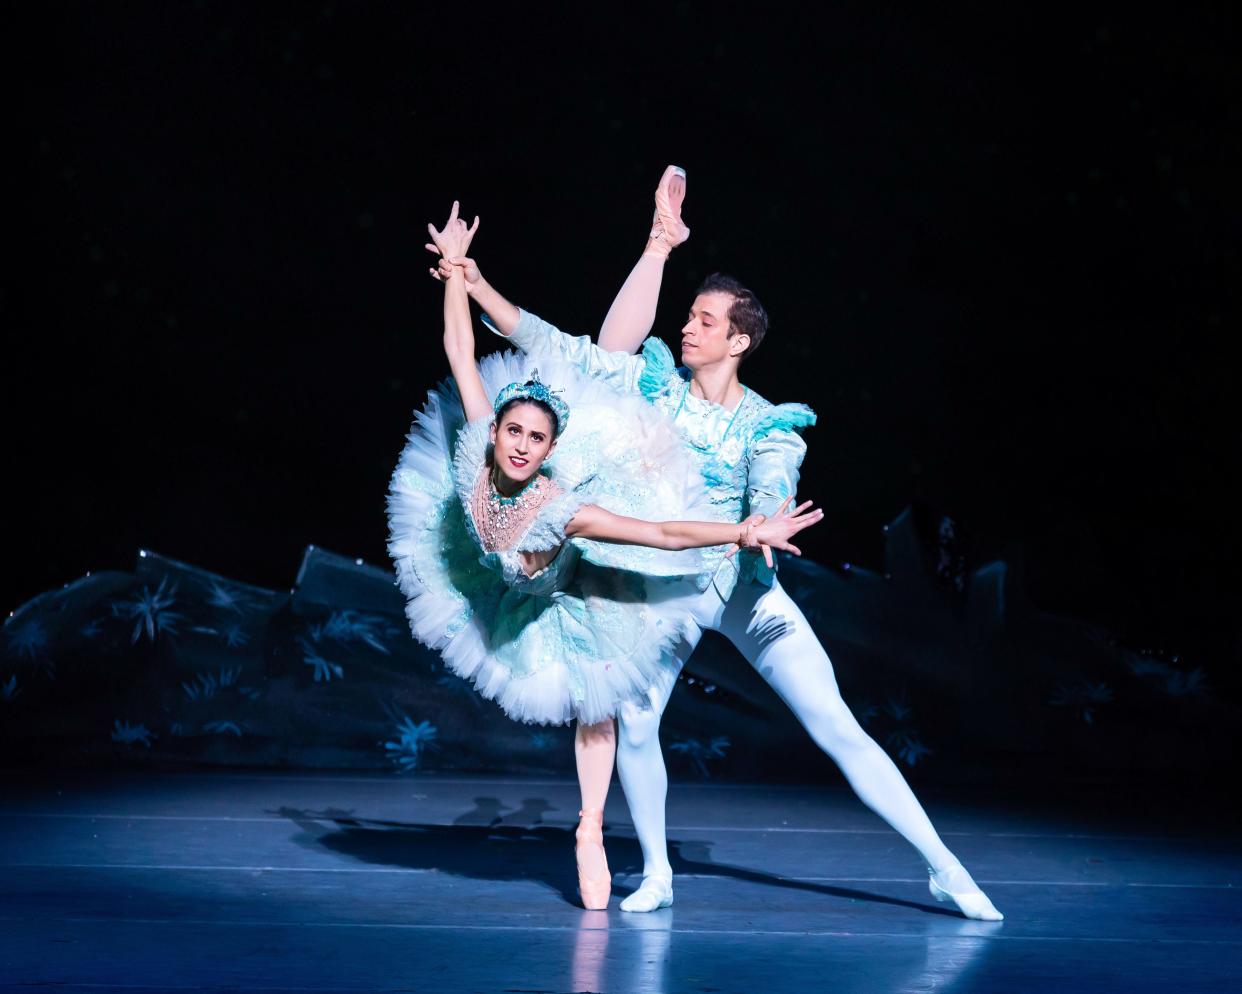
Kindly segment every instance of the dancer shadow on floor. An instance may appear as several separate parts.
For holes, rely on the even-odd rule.
[[[355,817],[352,811],[331,808],[318,811],[284,807],[268,812],[288,819],[302,830],[292,841],[309,849],[325,849],[369,864],[438,871],[465,878],[497,881],[532,880],[559,894],[568,904],[579,905],[573,856],[574,828],[532,824],[505,824],[494,821],[502,805],[492,798],[475,798],[476,808],[449,825],[399,822]],[[954,918],[961,917],[955,912],[928,904],[846,887],[786,878],[756,870],[710,861],[710,841],[669,839],[670,861],[675,874],[713,876],[840,898],[896,906]],[[634,838],[606,834],[605,843],[613,873],[637,875],[642,869],[641,849]],[[521,809],[541,812],[554,809],[543,800],[525,800]],[[613,887],[620,897],[632,892],[632,888]],[[477,817],[485,820],[483,824],[462,822]]]

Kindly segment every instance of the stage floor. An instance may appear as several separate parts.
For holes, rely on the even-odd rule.
[[[971,923],[932,901],[916,854],[843,789],[674,783],[670,792],[669,833],[678,875],[674,908],[648,915],[624,915],[616,903],[638,880],[639,855],[618,786],[610,799],[607,841],[616,887],[609,912],[585,912],[575,905],[572,848],[577,796],[572,782],[505,778],[209,772],[49,773],[5,774],[0,781],[0,987],[78,991],[184,990],[498,992],[887,992],[1235,991],[1242,968],[1242,846],[1225,828],[1158,830],[1101,811],[1090,817],[1022,810],[974,796],[928,796],[928,809],[948,842],[1008,917],[1002,924]]]

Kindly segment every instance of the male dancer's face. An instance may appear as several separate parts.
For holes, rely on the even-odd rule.
[[[698,295],[690,310],[689,318],[682,330],[681,363],[692,371],[712,366],[743,353],[749,340],[746,336],[736,335],[729,337],[730,324],[727,315],[734,298],[730,294],[722,292],[712,292]]]

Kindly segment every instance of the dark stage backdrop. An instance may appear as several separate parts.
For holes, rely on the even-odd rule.
[[[757,5],[484,8],[199,2],[26,5],[18,88],[17,177],[7,190],[21,263],[2,272],[8,528],[2,593],[9,608],[93,569],[129,569],[140,546],[264,588],[287,587],[290,567],[308,543],[384,562],[384,491],[413,408],[440,374],[439,289],[425,276],[424,223],[442,220],[453,197],[484,219],[474,252],[493,284],[566,329],[593,333],[643,242],[653,185],[666,161],[688,168],[691,241],[670,262],[656,332],[672,343],[698,280],[727,269],[757,289],[774,318],[769,339],[743,372],[772,401],[807,401],[819,412],[801,487],[828,515],[804,548],[818,561],[884,567],[880,526],[910,503],[953,516],[978,562],[997,555],[1022,565],[1027,592],[1041,609],[1102,624],[1135,649],[1162,649],[1202,667],[1216,691],[1238,690],[1239,406],[1223,348],[1238,327],[1240,124],[1236,16],[1227,4],[1169,8],[1159,16],[932,10],[846,3],[814,12]]]

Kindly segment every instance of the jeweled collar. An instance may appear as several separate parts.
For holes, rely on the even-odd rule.
[[[503,507],[507,507],[522,503],[528,498],[535,495],[541,487],[541,481],[546,480],[546,476],[540,472],[535,473],[517,492],[510,496],[502,495],[495,484],[494,475],[497,471],[494,466],[487,474],[487,497],[489,501]]]

